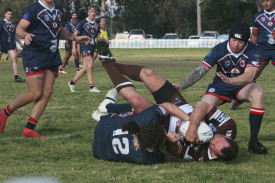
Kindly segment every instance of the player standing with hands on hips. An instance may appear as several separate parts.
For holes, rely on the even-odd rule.
[[[52,94],[55,80],[58,75],[58,68],[61,64],[61,60],[58,48],[59,40],[61,38],[74,41],[82,42],[87,44],[90,40],[88,36],[81,36],[77,37],[65,30],[62,26],[62,9],[54,5],[54,0],[39,0],[39,1],[29,6],[25,9],[16,31],[17,36],[24,40],[25,44],[23,48],[22,56],[24,69],[27,77],[28,91],[18,96],[17,98],[4,108],[0,110],[0,132],[3,133],[7,118],[17,109],[26,105],[32,102],[34,102],[31,113],[26,126],[22,133],[22,137],[43,138],[34,131],[39,119],[44,111]]]

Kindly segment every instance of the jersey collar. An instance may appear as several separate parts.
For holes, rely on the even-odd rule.
[[[244,52],[248,45],[248,41],[247,43],[241,52],[237,53],[237,54],[232,52],[229,45],[229,41],[228,40],[227,47],[228,52],[229,50],[230,55],[235,56],[233,57],[237,58],[244,53]]]
[[[11,21],[7,21],[6,19],[3,20],[7,23],[11,23]]]
[[[208,149],[208,156],[209,160],[217,159],[219,157],[216,156],[212,157],[211,153],[211,149],[209,147]]]
[[[87,17],[86,20],[91,23],[95,23],[95,21],[91,22],[93,21],[90,21]]]
[[[274,10],[270,12],[267,12],[264,8],[264,13],[265,13],[270,15],[275,13],[275,10]]]
[[[42,6],[47,9],[51,11],[53,11],[55,8],[54,2],[53,4],[52,2],[53,8],[51,8],[51,9],[42,3],[41,0],[38,1],[41,5]]]

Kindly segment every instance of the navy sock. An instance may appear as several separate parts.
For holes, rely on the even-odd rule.
[[[127,103],[123,104],[119,104],[109,103],[111,104],[107,104],[106,107],[107,111],[111,113],[119,113],[128,112],[132,111],[132,107],[131,105]]]
[[[250,140],[252,141],[257,139],[258,137],[258,135],[261,125],[264,113],[264,108],[252,108],[251,106],[250,111],[249,119],[250,125],[250,134],[251,132]],[[257,112],[254,111],[257,110]]]

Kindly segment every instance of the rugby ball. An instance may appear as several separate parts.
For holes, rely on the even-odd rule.
[[[201,144],[209,142],[213,137],[213,133],[210,127],[204,122],[200,122],[200,123],[197,128],[197,132],[199,140],[199,144]],[[179,130],[179,134],[182,140],[185,139],[185,135],[188,129],[190,122],[191,121],[186,121],[182,123]]]

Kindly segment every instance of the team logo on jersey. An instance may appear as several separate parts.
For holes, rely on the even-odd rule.
[[[245,60],[241,60],[240,62],[240,66],[243,67],[245,67]]]
[[[261,19],[262,22],[266,21],[266,19],[267,18],[263,17]]]
[[[53,24],[54,29],[55,28],[57,27],[57,23],[55,21]]]
[[[229,60],[225,61],[225,62],[224,66],[227,67],[229,67],[231,63],[231,62],[232,61]]]
[[[178,96],[176,96],[173,100],[173,104],[177,104],[181,102],[181,98]]]
[[[51,34],[55,37],[57,37],[58,34],[61,29],[62,24],[61,19],[61,17],[62,13],[58,10],[53,10],[51,13],[51,14],[45,10],[44,10],[40,12],[37,17],[48,29]],[[56,17],[59,17],[57,20]]]
[[[268,26],[272,26],[273,24],[273,22],[268,22]]]
[[[231,71],[232,74],[239,74],[240,72],[240,70],[236,68],[233,68]]]
[[[50,21],[50,19],[49,15],[45,15],[44,17],[46,21]]]
[[[215,92],[215,88],[209,88],[209,90],[208,91],[212,93]]]

